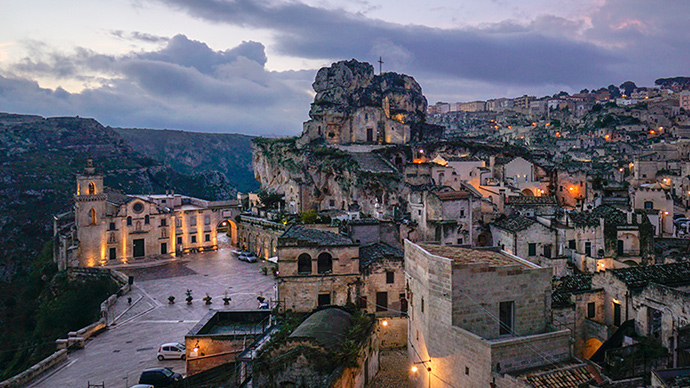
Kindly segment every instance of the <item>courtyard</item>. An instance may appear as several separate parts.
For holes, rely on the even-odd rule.
[[[105,388],[126,387],[137,383],[141,371],[149,367],[166,366],[181,374],[185,375],[185,362],[181,360],[170,360],[158,361],[155,356],[159,346],[166,342],[184,342],[184,335],[211,309],[228,309],[237,310],[256,309],[258,305],[257,297],[262,296],[268,300],[275,299],[274,281],[269,268],[267,276],[263,274],[262,267],[270,267],[271,263],[264,262],[250,263],[239,261],[227,241],[221,241],[219,251],[185,255],[172,261],[147,263],[143,265],[133,265],[119,270],[134,277],[134,284],[131,292],[120,298],[109,312],[108,329],[86,343],[85,348],[71,353],[67,361],[33,382],[32,387],[85,387],[89,384],[105,384]],[[187,289],[192,290],[193,301],[190,305],[185,302]],[[202,299],[207,295],[212,298],[212,304],[206,305]],[[229,305],[224,305],[223,300],[226,296],[231,298]],[[175,297],[175,304],[168,303],[169,295]]]

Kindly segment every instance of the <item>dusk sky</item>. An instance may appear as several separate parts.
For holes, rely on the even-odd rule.
[[[263,1],[241,0],[21,0],[0,2],[0,111],[27,114],[93,117],[106,126],[160,128],[282,136],[299,134],[313,97],[311,84],[318,69],[339,60],[352,58],[373,63],[383,56],[383,69],[411,75],[420,83],[429,103],[466,101],[528,94],[542,96],[564,90],[572,93],[631,80],[642,86],[652,86],[656,78],[690,75],[690,3],[686,0],[643,1],[639,0],[469,0],[459,1],[437,0],[349,0]]]

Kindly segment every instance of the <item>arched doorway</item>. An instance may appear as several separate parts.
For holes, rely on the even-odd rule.
[[[238,243],[238,237],[237,224],[233,221],[229,219],[224,219],[218,223],[217,228],[217,233],[225,233],[229,236],[231,240],[231,244],[236,247]]]
[[[534,194],[531,189],[527,189],[527,188],[522,190],[522,194],[525,196],[534,196]]]

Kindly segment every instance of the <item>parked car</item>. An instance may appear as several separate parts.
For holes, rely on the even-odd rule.
[[[130,387],[128,388],[156,388],[152,385],[148,384],[137,384]]]
[[[253,263],[257,261],[257,257],[254,254],[250,253],[243,253],[238,256],[238,260],[245,261],[251,263]]]
[[[186,355],[185,345],[178,343],[163,343],[159,348],[157,355],[158,360],[162,361],[165,359],[180,359],[184,360]]]
[[[150,368],[143,371],[141,375],[139,380],[139,384],[150,384],[154,386],[154,388],[165,387],[169,386],[175,382],[183,380],[180,374],[173,371],[169,368],[165,367],[158,367],[156,368]]]

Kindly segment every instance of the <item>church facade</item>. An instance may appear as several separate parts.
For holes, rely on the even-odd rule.
[[[128,195],[106,189],[103,184],[103,175],[96,173],[90,159],[83,173],[77,176],[73,212],[55,218],[55,257],[60,268],[75,266],[102,266],[111,263],[125,263],[144,258],[170,258],[180,254],[218,249],[218,230],[229,230],[233,241],[236,241],[235,217],[239,212],[239,204],[235,201],[214,202],[173,193],[150,195]],[[73,223],[69,221],[73,213]]]

